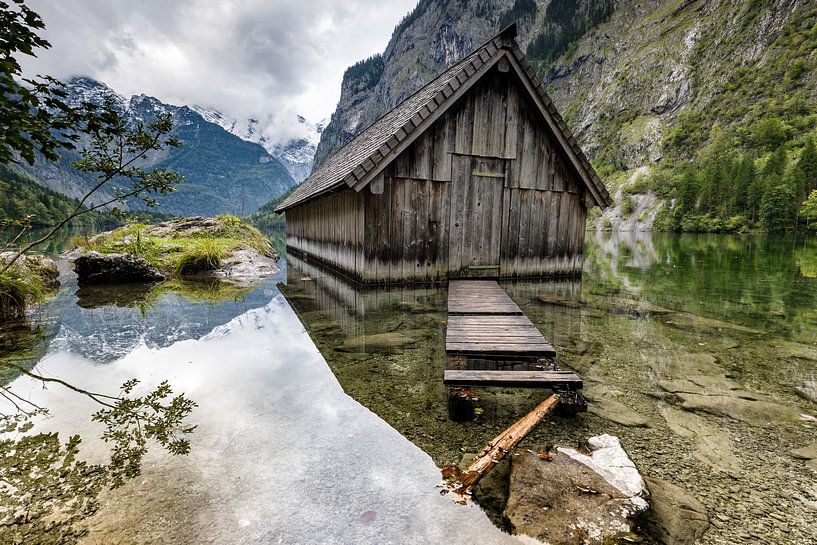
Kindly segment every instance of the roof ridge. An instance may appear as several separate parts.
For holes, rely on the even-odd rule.
[[[312,195],[302,197],[298,194],[300,189],[306,186],[309,181],[315,176],[320,175],[322,171],[330,166],[332,159],[341,154],[344,150],[351,149],[356,142],[365,139],[367,131],[379,123],[397,109],[430,88],[440,80],[454,71],[459,67],[472,61],[478,54],[489,46],[508,29],[505,29],[475,49],[456,63],[452,65],[400,102],[393,108],[387,111],[361,131],[351,140],[345,144],[326,159],[307,179],[303,181],[293,193],[278,206],[275,210],[283,210]],[[365,162],[366,158],[362,158],[361,162]],[[511,25],[512,26],[515,30],[515,25]]]
[[[544,113],[551,128],[573,154],[574,167],[589,186],[594,199],[601,205],[612,204],[611,197],[545,90],[515,39],[516,25],[512,24],[495,35],[455,64],[449,67],[369,125],[351,140],[335,152],[275,209],[277,213],[345,184],[359,190],[379,172],[385,159],[400,153],[413,141],[411,137],[424,122],[450,101],[451,97],[467,91],[473,83],[474,76],[486,70],[505,55],[517,63],[516,71],[544,107]]]

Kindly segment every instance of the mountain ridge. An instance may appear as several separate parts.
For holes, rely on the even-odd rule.
[[[182,147],[162,150],[149,155],[146,165],[174,169],[187,178],[174,192],[157,198],[158,212],[185,215],[197,214],[212,215],[221,213],[246,214],[256,211],[265,203],[290,189],[296,183],[283,165],[261,145],[246,141],[230,133],[220,126],[206,120],[191,107],[166,104],[153,97],[143,94],[125,98],[103,83],[88,77],[75,77],[65,82],[66,103],[77,106],[85,102],[100,104],[107,99],[112,100],[115,108],[131,122],[151,122],[158,114],[170,113],[173,117],[173,134],[182,141]],[[21,165],[20,169],[32,176],[48,188],[74,198],[81,196],[95,183],[95,179],[72,168],[71,163],[80,157],[78,151],[65,151],[57,162],[38,160],[33,166]],[[144,208],[140,202],[134,200],[126,204],[132,209]],[[108,195],[102,190],[92,202],[99,202]]]

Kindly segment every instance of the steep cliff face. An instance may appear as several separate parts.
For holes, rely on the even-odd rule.
[[[315,164],[319,165],[332,153],[385,113],[401,102],[445,69],[455,63],[495,33],[502,13],[509,10],[514,0],[486,1],[455,1],[421,0],[417,7],[397,26],[384,53],[351,67],[344,74],[340,100],[337,108],[323,133],[316,152]]]
[[[519,40],[566,120],[613,193],[623,185],[637,182],[645,172],[639,167],[692,158],[709,141],[709,129],[716,124],[734,128],[737,135],[751,131],[748,118],[763,114],[749,105],[797,92],[808,110],[815,102],[814,54],[797,50],[810,45],[815,32],[814,3],[803,0],[756,0],[741,2],[730,0],[512,0],[493,2],[482,0],[424,0],[398,25],[382,57],[382,67],[364,87],[356,83],[357,72],[346,72],[339,104],[317,148],[316,164],[418,88],[510,22],[519,23]],[[649,227],[657,208],[669,200],[666,196],[650,199],[652,207],[634,227]],[[792,124],[791,137],[815,127]],[[599,220],[599,224],[622,216],[620,209]],[[800,67],[793,81],[791,71],[792,62]]]

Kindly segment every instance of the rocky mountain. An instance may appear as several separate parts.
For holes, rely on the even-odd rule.
[[[348,68],[343,80],[341,98],[316,150],[316,165],[391,108],[509,23],[517,21],[520,41],[555,102],[619,204],[595,220],[598,227],[649,228],[655,220],[674,228],[720,230],[732,219],[736,225],[758,225],[768,220],[776,188],[788,185],[783,198],[792,193],[789,206],[796,207],[811,182],[803,182],[797,172],[785,174],[799,165],[817,126],[817,5],[805,0],[543,0],[422,0],[397,26],[384,52]],[[763,170],[778,147],[788,160],[769,173]],[[736,186],[740,164],[756,173]],[[724,173],[714,174],[706,169],[715,164],[729,164]],[[729,152],[729,161],[714,162],[713,155]]]
[[[153,97],[142,95],[123,97],[102,83],[89,78],[72,78],[66,85],[68,103],[79,104],[85,102],[101,104],[106,98],[112,99],[117,109],[133,122],[149,122],[162,113],[173,114],[174,133],[182,142],[182,146],[157,153],[150,157],[150,164],[174,169],[186,177],[176,192],[157,199],[159,204],[157,211],[181,215],[213,215],[222,213],[245,214],[252,213],[265,203],[290,189],[296,183],[283,165],[262,146],[242,139],[227,131],[220,125],[207,120],[199,113],[189,107],[166,104]],[[94,183],[93,179],[73,169],[71,164],[79,155],[75,152],[65,152],[58,162],[39,161],[32,167],[23,167],[30,174],[51,189],[72,197],[79,197]],[[139,207],[139,202],[131,202],[130,207]]]
[[[230,118],[213,109],[195,106],[192,108],[206,120],[220,126],[229,132],[247,141],[260,144],[286,167],[292,177],[299,183],[305,179],[311,172],[316,149],[326,122],[311,123],[302,116],[298,115],[288,126],[288,131],[298,135],[283,142],[274,136],[275,130],[273,116],[267,116],[263,121],[256,117],[250,117],[242,121]]]

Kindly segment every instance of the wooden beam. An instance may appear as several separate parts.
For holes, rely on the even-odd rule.
[[[474,461],[462,474],[460,478],[461,487],[457,492],[464,493],[471,489],[492,469],[510,453],[556,406],[560,400],[559,395],[553,394],[541,403],[532,411],[519,420],[496,437],[484,448]]]
[[[570,371],[532,371],[510,370],[483,370],[449,369],[444,371],[444,384],[452,386],[491,386],[521,388],[542,388],[563,387],[573,389],[581,389],[583,385],[582,380],[574,373]]]

